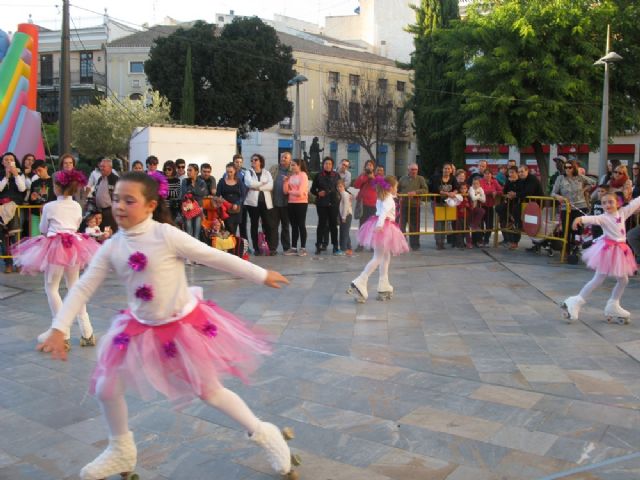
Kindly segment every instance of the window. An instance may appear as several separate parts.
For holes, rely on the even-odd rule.
[[[141,101],[143,98],[142,94],[138,93],[134,93],[129,96],[130,101],[131,100],[136,101]]]
[[[334,72],[330,71],[329,74],[329,83],[334,86],[338,84],[340,80],[340,76],[339,72]]]
[[[140,81],[139,79],[135,79],[131,81],[131,86],[134,88],[139,88],[140,86]]]
[[[405,82],[401,81],[397,81],[396,90],[399,92],[404,92],[405,90]]]
[[[93,53],[85,51],[86,52],[80,52],[80,84],[89,83],[93,83]]]
[[[224,17],[222,16],[218,16],[218,22],[223,23],[224,23]]]
[[[129,73],[134,74],[144,74],[144,62],[140,61],[131,61],[129,65]]]
[[[328,117],[329,121],[337,121],[339,118],[339,102],[336,100],[328,100]]]
[[[349,119],[350,123],[354,124],[358,124],[359,123],[360,111],[360,104],[356,102],[350,102],[349,105]]]
[[[407,126],[406,123],[406,113],[405,108],[401,107],[397,107],[399,108],[396,108],[396,115],[398,126],[398,132],[402,134],[406,133]]]
[[[46,55],[40,55],[40,79],[41,77],[40,84],[44,86],[48,86],[53,85],[53,57],[50,53]]]
[[[387,89],[387,79],[380,78],[379,80],[378,78],[378,86],[379,90],[384,91],[388,90]]]

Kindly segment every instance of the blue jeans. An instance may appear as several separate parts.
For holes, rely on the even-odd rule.
[[[202,217],[199,215],[191,219],[185,219],[185,224],[186,232],[191,236],[199,240],[200,238],[201,225]]]
[[[350,250],[351,248],[350,231],[352,219],[352,214],[348,214],[344,222],[340,219],[339,233],[340,241],[340,249],[343,251]]]

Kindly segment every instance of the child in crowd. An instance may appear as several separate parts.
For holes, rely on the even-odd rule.
[[[379,267],[378,294],[378,300],[389,300],[393,294],[393,286],[389,283],[388,272],[391,256],[409,252],[409,247],[406,239],[398,227],[394,222],[395,218],[395,203],[393,198],[396,194],[398,181],[393,175],[386,177],[377,177],[372,181],[375,186],[377,195],[376,214],[367,220],[358,231],[358,244],[368,248],[373,248],[373,257],[364,268],[360,275],[353,280],[347,290],[347,294],[352,294],[357,302],[362,303],[368,298],[367,287],[369,276]]]
[[[212,248],[172,226],[164,198],[168,193],[166,178],[139,172],[127,172],[115,186],[112,209],[120,230],[103,245],[78,283],[68,295],[62,308],[54,318],[52,334],[37,348],[63,360],[67,355],[63,347],[64,333],[74,315],[89,299],[112,269],[127,289],[128,308],[118,314],[100,344],[97,365],[92,378],[91,391],[96,394],[109,429],[109,443],[105,451],[81,470],[80,478],[93,480],[133,471],[137,461],[137,452],[132,433],[129,429],[124,387],[132,388],[145,399],[155,391],[180,404],[197,397],[231,417],[247,430],[250,439],[264,448],[274,471],[292,476],[290,450],[277,426],[259,420],[239,396],[224,387],[221,382],[223,375],[233,375],[245,379],[255,368],[259,356],[269,353],[269,346],[240,320],[211,302],[203,300],[201,288],[188,288],[184,264],[184,258],[275,288],[289,281],[283,276]]]
[[[102,243],[111,236],[112,232],[110,227],[106,226],[103,232],[100,228],[100,224],[102,223],[102,214],[99,212],[95,212],[88,215],[86,220],[86,224],[85,233],[91,237],[98,242]]]
[[[617,282],[606,305],[604,312],[608,320],[615,317],[622,323],[628,323],[631,314],[620,306],[620,301],[628,282],[628,277],[636,272],[637,266],[633,253],[626,242],[625,220],[640,208],[640,197],[633,200],[627,205],[622,207],[622,197],[613,192],[608,192],[600,197],[604,214],[578,217],[574,220],[572,227],[576,231],[580,225],[599,225],[603,231],[603,236],[582,253],[582,258],[588,267],[595,270],[595,275],[582,289],[578,295],[569,297],[563,302],[562,306],[567,312],[567,317],[572,320],[577,320],[581,308],[585,303],[591,293],[603,283],[607,276],[615,277]]]
[[[456,230],[464,230],[469,228],[471,219],[472,203],[469,194],[469,188],[467,184],[463,183],[459,183],[459,196],[462,198],[456,207],[456,219],[455,226]],[[468,248],[472,248],[471,237],[470,233],[456,233],[456,246],[461,249]]]
[[[139,160],[137,160],[132,163],[132,170],[135,171],[144,171],[144,164]]]
[[[340,197],[339,210],[340,221],[339,224],[340,251],[347,255],[352,255],[352,248],[350,236],[350,231],[353,213],[352,208],[352,194],[346,190],[344,179],[339,179],[337,182],[337,190]]]
[[[470,225],[472,232],[472,243],[474,247],[479,247],[479,244],[482,243],[483,236],[483,232],[476,232],[481,228],[485,213],[484,205],[486,201],[486,196],[484,190],[481,185],[481,176],[477,176],[473,179],[469,194],[471,205]]]
[[[46,293],[52,316],[56,317],[62,306],[62,301],[59,291],[60,282],[64,276],[68,290],[77,282],[80,270],[86,266],[99,248],[99,244],[90,236],[76,233],[82,221],[82,208],[72,197],[88,183],[82,171],[73,169],[59,171],[54,176],[54,189],[58,200],[44,204],[39,227],[41,235],[21,241],[14,249],[15,263],[21,267],[21,273],[34,275],[39,272],[44,272]],[[80,303],[75,312],[81,333],[80,346],[94,346],[96,342],[91,323],[84,304]],[[70,346],[70,321],[59,332],[62,345],[68,350]],[[38,342],[44,342],[53,331],[50,329],[38,336]]]

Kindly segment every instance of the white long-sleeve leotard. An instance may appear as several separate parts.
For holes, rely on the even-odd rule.
[[[54,236],[58,233],[72,233],[76,232],[80,225],[82,220],[82,207],[70,196],[59,196],[57,200],[52,202],[47,203],[43,206],[39,229],[42,234],[50,237]]]
[[[240,258],[210,247],[171,225],[158,223],[150,218],[130,229],[121,229],[101,247],[80,279],[68,294],[61,309],[54,319],[53,327],[62,331],[67,331],[81,306],[85,305],[112,269],[127,290],[127,303],[135,319],[147,325],[159,325],[178,320],[193,310],[198,301],[188,288],[184,264],[186,259],[242,277],[257,283],[263,283],[268,275],[266,270]],[[129,264],[131,255],[140,251],[146,258],[146,266],[140,271],[135,271]],[[136,296],[136,291],[143,286],[149,287],[152,297],[148,302]]]
[[[395,211],[395,203],[393,197],[388,194],[384,200],[377,200],[376,205],[376,216],[378,217],[376,227],[379,228],[383,227],[386,220],[395,221],[396,212]]]
[[[594,224],[598,225],[602,228],[604,237],[617,242],[626,242],[626,233],[625,220],[640,208],[640,196],[631,201],[628,205],[622,207],[614,214],[605,213],[598,215],[589,215],[580,217],[581,221],[584,225]]]

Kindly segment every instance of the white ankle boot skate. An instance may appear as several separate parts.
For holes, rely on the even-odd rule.
[[[294,437],[292,431],[287,429],[282,432],[273,424],[266,422],[259,421],[257,429],[248,437],[254,442],[261,446],[265,451],[268,461],[273,469],[278,473],[282,475],[286,475],[289,480],[294,480],[298,478],[297,473],[292,470],[292,460],[295,465],[300,464],[299,457],[292,456],[289,448],[286,442]]]
[[[356,302],[363,303],[367,300],[368,296],[367,287],[366,282],[362,281],[359,277],[352,281],[349,287],[347,288],[346,293],[353,296]]]
[[[377,300],[381,301],[385,301],[390,300],[393,296],[394,291],[394,287],[390,284],[387,278],[381,279],[378,284],[377,294]]]
[[[565,299],[561,306],[565,311],[565,317],[570,321],[578,320],[581,307],[585,304],[585,300],[579,295],[575,295],[577,296],[572,296]]]
[[[616,322],[621,325],[630,323],[630,312],[622,308],[618,300],[609,299],[604,310],[605,316],[608,323]]]
[[[94,460],[83,468],[80,473],[81,480],[98,480],[105,479],[112,475],[121,475],[124,480],[138,478],[136,474],[132,474],[137,462],[137,452],[132,431],[120,436],[110,438],[108,447]]]

